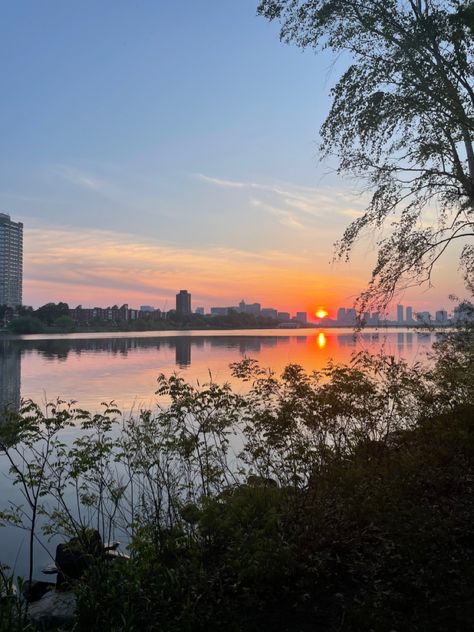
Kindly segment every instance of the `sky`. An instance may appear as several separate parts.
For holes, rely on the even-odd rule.
[[[375,238],[371,234],[359,242],[350,264],[332,264],[333,246],[347,224],[363,211],[365,198],[359,194],[360,184],[337,175],[332,161],[321,163],[318,154],[318,131],[330,106],[329,92],[343,65],[328,54],[316,54],[280,43],[277,26],[256,15],[257,0],[185,0],[179,3],[162,0],[83,0],[74,3],[61,0],[17,0],[1,3],[0,36],[0,210],[24,224],[24,303],[37,307],[46,302],[64,300],[72,306],[102,306],[127,303],[134,308],[146,303],[162,309],[172,309],[176,292],[184,288],[192,293],[193,306],[236,305],[241,299],[292,312],[326,307],[332,316],[339,305],[350,306],[369,279],[375,256]],[[447,256],[435,271],[432,289],[411,290],[399,299],[420,309],[449,308],[448,293],[463,293],[454,255]]]

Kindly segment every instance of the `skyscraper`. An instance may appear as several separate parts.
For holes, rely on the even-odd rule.
[[[403,305],[397,305],[397,322],[400,324],[404,322],[404,314],[403,316],[404,309]]]
[[[9,215],[4,213],[0,213],[0,305],[6,305],[10,307],[15,307],[22,304],[23,249],[23,223],[12,222]]]
[[[191,294],[186,291],[188,290],[181,290],[176,296],[176,313],[181,316],[187,316],[191,314]]]

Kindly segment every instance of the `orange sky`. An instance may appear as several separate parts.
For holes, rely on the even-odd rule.
[[[97,306],[127,303],[132,307],[149,304],[161,309],[173,309],[175,293],[181,288],[192,292],[193,308],[199,305],[206,307],[235,305],[242,299],[293,313],[301,310],[313,314],[318,308],[326,308],[333,317],[339,305],[350,306],[367,279],[373,255],[362,242],[350,264],[331,265],[332,242],[327,242],[324,250],[313,252],[303,248],[298,252],[294,248],[289,253],[278,250],[247,251],[221,247],[189,248],[161,244],[158,240],[140,238],[115,232],[71,229],[36,228],[25,229],[25,266],[24,303],[36,306],[48,301],[67,301],[70,305]],[[410,303],[418,309],[432,309],[443,305],[449,308],[448,294],[454,291],[463,292],[459,277],[445,265],[436,272],[437,286],[429,291],[408,292],[400,298],[405,304]]]

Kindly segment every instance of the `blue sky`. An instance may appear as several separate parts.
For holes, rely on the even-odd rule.
[[[329,107],[329,91],[339,68],[330,57],[302,51],[279,43],[278,26],[256,16],[256,0],[166,2],[162,0],[40,0],[18,0],[2,4],[0,26],[0,81],[3,89],[0,104],[0,209],[25,222],[25,301],[34,304],[65,297],[71,302],[92,303],[101,296],[114,302],[163,301],[184,283],[192,289],[198,302],[208,305],[246,296],[249,300],[276,301],[279,295],[275,279],[288,261],[288,291],[304,277],[306,285],[280,299],[280,307],[299,309],[330,302],[323,292],[332,291],[331,300],[350,301],[368,276],[373,243],[363,243],[351,269],[331,270],[332,244],[348,221],[363,209],[363,200],[350,194],[356,186],[334,176],[334,165],[317,162],[317,131]],[[199,285],[220,260],[229,263],[233,276]],[[113,263],[89,255],[105,241],[117,252]],[[63,244],[88,243],[89,252],[62,248],[59,256],[57,239]],[[268,263],[267,272],[255,279],[253,268],[261,257]],[[177,255],[169,261],[171,250],[196,265],[180,265]],[[146,260],[137,266],[137,253],[147,250]]]

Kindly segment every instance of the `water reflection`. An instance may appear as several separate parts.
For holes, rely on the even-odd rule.
[[[0,420],[3,414],[6,409],[18,410],[20,402],[21,378],[21,353],[18,347],[13,341],[6,339],[0,339]]]
[[[322,332],[321,331],[318,335],[317,340],[318,346],[321,350],[322,349],[326,346],[327,342],[325,334]]]
[[[309,371],[321,369],[331,359],[337,362],[348,362],[352,354],[363,349],[377,353],[382,347],[386,353],[411,359],[420,359],[420,353],[431,349],[431,335],[397,331],[393,332],[365,331],[356,335],[351,330],[333,331],[304,330],[292,333],[268,330],[264,331],[160,334],[131,335],[112,335],[85,337],[74,336],[41,338],[31,337],[0,339],[0,406],[18,406],[21,396],[39,401],[61,397],[65,399],[76,399],[85,407],[97,408],[97,402],[117,400],[124,409],[138,404],[153,406],[157,375],[162,372],[185,371],[187,380],[207,379],[210,372],[215,380],[232,381],[229,364],[247,356],[258,359],[263,366],[272,368],[278,373],[288,363],[298,363]]]

